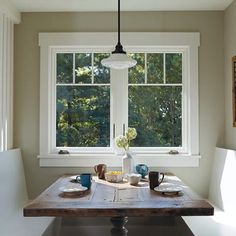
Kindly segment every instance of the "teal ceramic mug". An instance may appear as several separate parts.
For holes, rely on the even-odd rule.
[[[81,185],[88,188],[89,189],[91,188],[91,184],[92,174],[88,173],[83,173],[81,174],[76,177],[76,181],[80,183],[81,183]]]

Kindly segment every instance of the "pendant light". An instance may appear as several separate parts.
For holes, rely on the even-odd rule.
[[[136,65],[137,61],[132,59],[128,57],[125,51],[124,51],[120,41],[120,0],[118,0],[118,42],[116,46],[114,51],[112,51],[112,54],[107,58],[102,60],[101,62],[103,66],[108,67],[114,69],[124,69],[132,67]]]

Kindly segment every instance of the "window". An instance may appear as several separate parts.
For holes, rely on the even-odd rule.
[[[44,166],[69,166],[73,165],[84,166],[90,166],[105,157],[108,165],[118,166],[117,154],[119,152],[114,145],[114,138],[118,135],[124,133],[128,126],[137,128],[138,135],[131,145],[138,162],[144,161],[150,165],[157,163],[168,166],[179,166],[176,160],[180,161],[182,166],[197,166],[199,157],[198,136],[198,109],[197,52],[199,44],[199,35],[195,33],[140,33],[138,38],[134,33],[124,33],[124,44],[130,56],[137,60],[137,66],[128,70],[111,70],[102,66],[100,62],[103,58],[108,56],[112,48],[111,38],[116,34],[108,33],[95,34],[91,33],[59,34],[41,33],[40,37],[41,55],[41,74],[40,129],[41,133],[40,142],[40,163]],[[58,156],[58,151],[62,149],[68,150],[70,154],[66,156]],[[180,153],[170,162],[171,156],[169,152],[175,150]],[[132,44],[128,42],[132,35],[137,40]],[[74,44],[75,37],[79,39],[80,43]]]
[[[138,61],[137,66],[129,70],[128,101],[129,99],[128,114],[128,120],[129,126],[137,128],[138,137],[133,141],[133,147],[168,147],[172,149],[183,146],[182,133],[185,127],[182,124],[182,96],[182,53],[178,53],[139,53],[131,54],[132,57]]]
[[[56,140],[56,148],[67,147],[81,148],[85,147],[109,147],[111,139],[110,138],[110,70],[102,66],[100,62],[103,58],[109,56],[105,53],[57,53],[56,56],[56,125],[56,132],[54,132]]]

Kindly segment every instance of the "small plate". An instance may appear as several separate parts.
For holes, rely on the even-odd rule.
[[[88,188],[81,185],[79,186],[75,186],[77,187],[72,186],[68,186],[60,187],[59,190],[63,193],[68,195],[68,194],[72,195],[79,194],[85,192]]]
[[[171,183],[162,183],[161,185],[154,188],[154,190],[163,194],[172,195],[180,193],[182,190],[183,189],[179,186]]]

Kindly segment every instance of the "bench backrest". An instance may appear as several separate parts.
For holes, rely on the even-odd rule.
[[[15,149],[7,151],[3,152],[0,152],[0,225],[7,219],[11,217],[17,211],[25,204],[28,199],[25,178],[23,164],[20,149]]]
[[[212,174],[210,183],[209,194],[209,200],[211,201],[224,211],[229,212],[236,213],[236,151],[232,150],[220,148],[216,148],[212,170]]]

